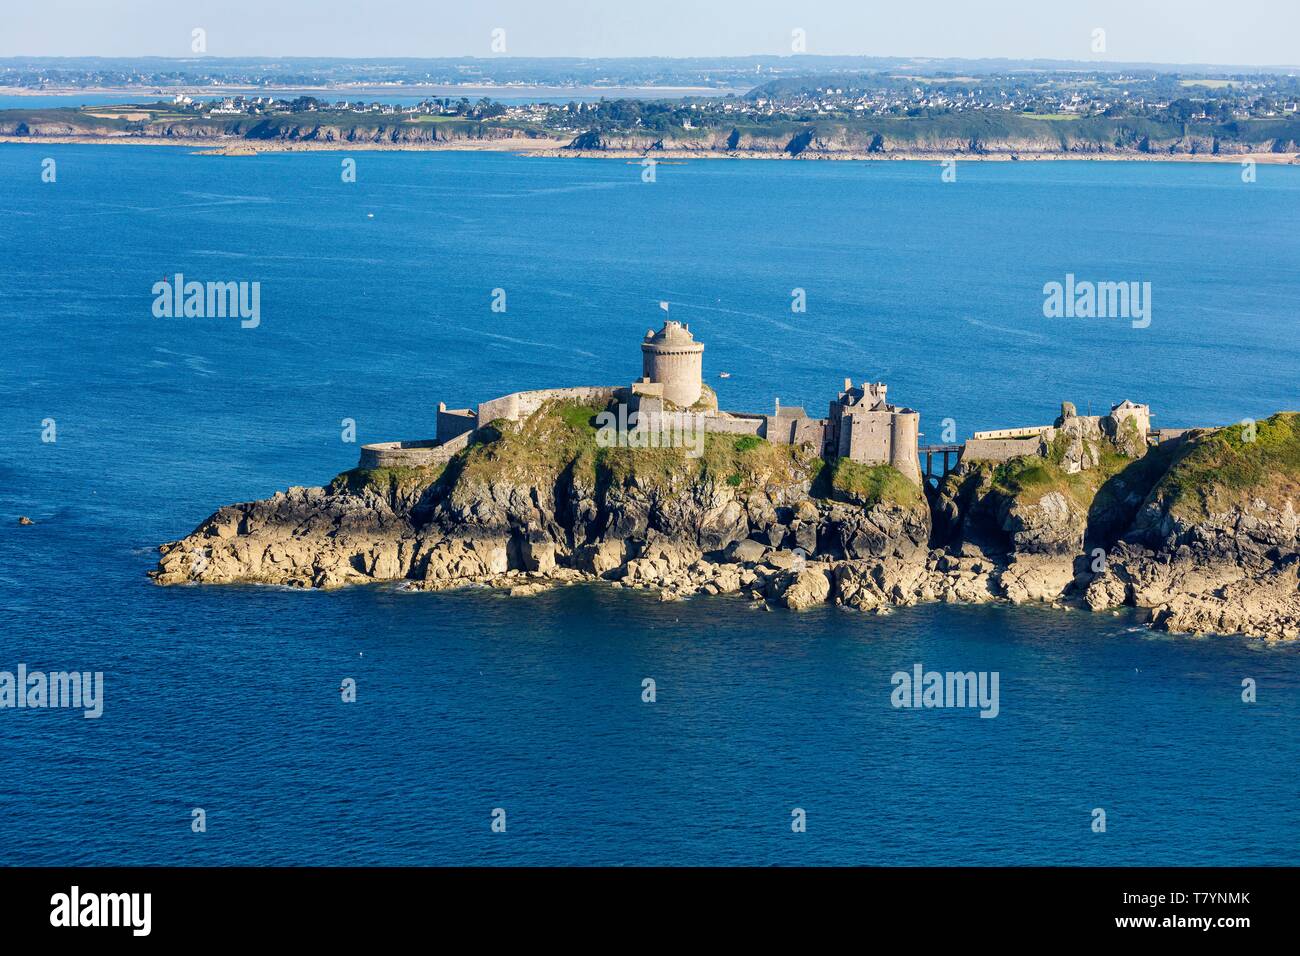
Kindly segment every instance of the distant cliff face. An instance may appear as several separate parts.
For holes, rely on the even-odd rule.
[[[802,122],[743,123],[730,127],[665,133],[643,132],[587,132],[575,138],[568,148],[577,151],[679,152],[765,154],[810,158],[930,154],[1009,155],[1059,154],[1066,155],[1186,155],[1296,152],[1300,134],[1300,123],[1292,122],[1192,126],[1144,119],[1098,118],[1047,120],[1008,116],[951,115],[926,118],[867,118],[851,122],[832,120]]]
[[[431,123],[412,123],[379,119],[352,122],[332,121],[307,114],[260,119],[145,121],[136,122],[99,119],[76,110],[46,110],[30,116],[24,111],[0,111],[0,136],[137,138],[216,141],[233,139],[265,142],[342,143],[365,143],[433,146],[442,143],[520,139],[548,139],[544,132],[470,121]]]
[[[666,599],[729,593],[794,608],[827,602],[873,611],[925,601],[1078,603],[1100,610],[1125,604],[1148,609],[1156,625],[1175,630],[1300,637],[1300,536],[1300,429],[1295,412],[1262,421],[1247,442],[1231,429],[1202,433],[1140,456],[1087,423],[1061,429],[1048,457],[964,465],[928,497],[893,469],[819,460],[802,448],[713,433],[694,459],[680,449],[598,448],[594,442],[593,408],[552,402],[523,422],[490,424],[444,468],[353,470],[323,488],[295,488],[264,501],[223,507],[186,538],[164,545],[154,578],[159,584],[253,582],[324,588],[385,581],[432,590],[478,583],[525,595],[558,584],[604,579],[625,587],[654,588]]]
[[[229,134],[245,139],[284,142],[369,143],[410,145],[542,138],[548,138],[542,133],[480,123],[454,124],[379,124],[372,126],[347,126],[332,124],[266,122],[240,125],[238,129]]]
[[[947,114],[942,116],[752,121],[687,130],[590,130],[576,134],[490,120],[447,119],[434,122],[409,122],[397,117],[361,114],[305,113],[264,117],[129,119],[71,109],[0,110],[0,135],[29,137],[155,138],[205,142],[233,139],[272,143],[348,143],[437,147],[459,143],[538,140],[553,143],[563,153],[651,154],[660,151],[714,155],[832,158],[932,155],[1005,156],[1174,156],[1257,153],[1295,153],[1300,151],[1300,119],[1256,120],[1214,124],[1188,124],[1139,118],[1096,117],[1048,120],[1009,114]]]

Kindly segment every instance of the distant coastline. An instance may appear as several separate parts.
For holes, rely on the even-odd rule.
[[[141,102],[160,96],[221,96],[233,94],[255,94],[259,95],[293,93],[322,94],[339,97],[368,96],[435,97],[492,95],[514,97],[526,96],[563,102],[578,97],[604,96],[614,98],[624,94],[653,95],[664,99],[682,96],[722,96],[745,93],[749,87],[619,85],[607,86],[588,85],[564,86],[549,84],[513,84],[484,82],[470,85],[450,84],[402,84],[366,83],[354,85],[289,83],[261,85],[235,83],[206,85],[190,84],[147,86],[127,86],[121,85],[87,86],[56,85],[43,87],[0,86],[0,96],[31,97],[116,95],[140,98]]]
[[[1211,102],[1187,99],[1152,105],[1142,101],[1122,106],[1090,100],[1084,113],[1077,92],[1068,101],[1030,96],[1018,87],[1005,106],[982,102],[977,110],[938,93],[905,110],[897,92],[856,92],[835,87],[808,97],[806,81],[794,91],[777,83],[756,89],[741,99],[709,97],[680,100],[606,99],[555,103],[536,99],[543,86],[483,86],[479,91],[533,93],[513,103],[483,98],[427,96],[415,103],[410,93],[439,87],[400,86],[405,103],[323,98],[311,95],[232,95],[214,99],[177,94],[169,101],[18,107],[0,110],[0,142],[175,144],[230,155],[313,150],[491,150],[550,156],[624,160],[757,159],[1036,161],[1074,159],[1300,164],[1300,105],[1279,93],[1269,100]],[[576,85],[557,92],[581,96]]]
[[[270,153],[374,151],[385,152],[506,152],[521,155],[567,158],[640,160],[737,159],[820,161],[874,161],[939,162],[950,160],[969,162],[1025,162],[1056,161],[1238,163],[1248,159],[1266,165],[1300,165],[1300,152],[1197,153],[1154,153],[1137,150],[1103,152],[1039,151],[1008,152],[908,151],[889,152],[856,150],[796,153],[751,150],[627,149],[583,149],[571,147],[572,140],[521,136],[497,138],[397,143],[390,142],[322,141],[256,141],[234,136],[215,139],[191,137],[120,135],[22,135],[0,134],[0,144],[28,144],[158,146],[190,148],[201,155],[246,156]]]
[[[262,142],[233,137],[217,140],[196,138],[129,136],[26,136],[0,135],[0,144],[37,143],[61,144],[182,147],[191,149],[202,155],[253,155],[265,153],[375,151],[398,152],[425,151],[481,151],[527,153],[562,150],[568,144],[562,140],[531,139],[526,137],[421,143],[352,143],[339,141],[329,142]]]

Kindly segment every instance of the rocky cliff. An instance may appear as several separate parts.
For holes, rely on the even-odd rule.
[[[690,154],[781,155],[808,159],[862,156],[968,155],[973,157],[1054,155],[1088,157],[1109,155],[1135,157],[1295,153],[1300,139],[1300,124],[1289,122],[1230,123],[1195,125],[1141,118],[1087,118],[1062,121],[1008,115],[953,115],[920,118],[870,117],[852,121],[829,119],[804,122],[776,121],[663,133],[641,130],[592,130],[576,136],[567,148],[581,153],[649,153],[664,151]]]
[[[742,120],[694,129],[597,128],[579,132],[511,121],[440,118],[434,122],[414,121],[396,115],[340,113],[325,111],[222,118],[107,107],[103,110],[72,108],[0,110],[0,137],[170,140],[209,143],[247,142],[266,148],[294,148],[295,144],[347,144],[429,148],[469,145],[528,143],[552,147],[550,155],[652,155],[658,151],[684,155],[825,158],[949,156],[1031,158],[1039,156],[1140,158],[1256,154],[1293,155],[1300,151],[1300,120],[1285,118],[1194,124],[1138,117],[1035,118],[1016,114],[957,114],[933,116]]]
[[[759,605],[801,608],[825,601],[872,612],[924,601],[1041,601],[1106,609],[1126,604],[1147,609],[1155,626],[1176,630],[1300,637],[1300,551],[1295,504],[1300,497],[1300,429],[1294,413],[1276,415],[1242,437],[1240,428],[1192,434],[1177,445],[1146,452],[1121,435],[1108,435],[1087,418],[1065,423],[1043,455],[998,464],[967,462],[928,494],[888,467],[818,459],[804,448],[769,444],[756,438],[709,434],[698,458],[679,448],[598,448],[592,407],[554,402],[521,423],[493,422],[444,468],[353,470],[318,488],[293,488],[270,499],[221,508],[187,537],[164,545],[154,579],[160,584],[249,582],[325,588],[383,581],[429,590],[477,584],[524,594],[585,579],[656,590],[666,601],[696,595],[739,594]]]
[[[32,111],[0,111],[0,137],[125,139],[166,140],[221,143],[235,141],[275,144],[374,144],[435,147],[446,144],[539,139],[553,139],[545,130],[467,120],[427,123],[404,122],[398,118],[356,118],[343,115],[309,114],[261,118],[203,119],[163,119],[123,120],[70,109]],[[567,142],[570,137],[554,139],[556,143]]]
[[[1196,633],[1244,632],[1296,639],[1300,632],[1300,415],[1288,413],[1207,433],[1195,433],[1166,452],[1167,468],[1147,470],[1151,486],[1138,507],[1133,521],[1100,563],[1102,570],[1086,585],[1085,600],[1094,610],[1125,604],[1151,609],[1156,627]]]

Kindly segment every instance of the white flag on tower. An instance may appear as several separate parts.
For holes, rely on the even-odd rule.
[[[666,312],[670,311],[669,310],[669,302],[661,300],[659,303],[660,308]]]

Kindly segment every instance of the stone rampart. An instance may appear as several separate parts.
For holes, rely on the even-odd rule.
[[[481,428],[493,420],[500,419],[519,421],[531,415],[549,401],[560,400],[606,404],[613,400],[617,390],[612,387],[598,387],[592,386],[533,390],[513,393],[479,404],[477,412],[477,426]]]
[[[1036,438],[1054,431],[1054,426],[1048,425],[1030,426],[1025,427],[976,431],[973,436],[977,440]]]
[[[364,468],[421,467],[446,463],[458,452],[467,447],[472,433],[464,433],[450,441],[440,444],[435,440],[400,441],[368,444],[361,447],[359,467]]]
[[[1041,441],[1039,437],[1024,438],[993,439],[973,438],[966,441],[962,453],[962,461],[1005,461],[1018,456],[1036,455],[1040,453]]]
[[[705,431],[715,433],[741,435],[759,435],[764,425],[764,420],[762,416],[729,415],[725,417],[719,416],[707,416],[703,418]]]

